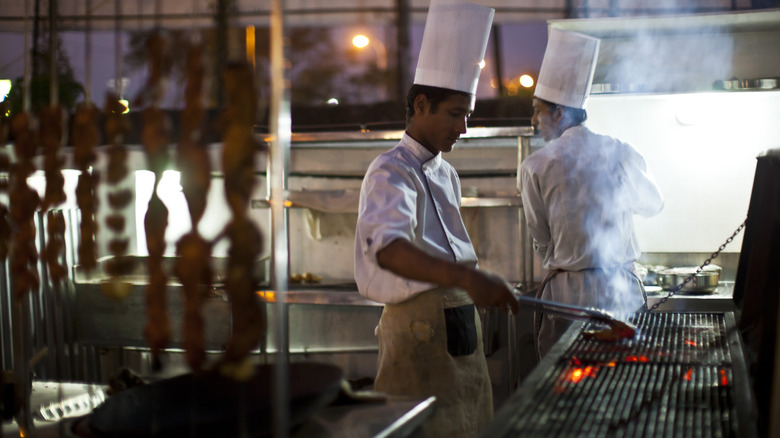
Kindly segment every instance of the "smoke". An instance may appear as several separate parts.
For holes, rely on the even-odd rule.
[[[627,163],[629,158],[622,155],[625,149],[616,142],[582,144],[582,153],[564,157],[568,162],[563,167],[571,170],[566,179],[567,190],[574,190],[577,205],[571,204],[568,214],[581,216],[569,223],[585,227],[579,232],[588,237],[583,242],[582,255],[586,258],[588,266],[601,267],[591,272],[590,277],[597,276],[591,284],[585,284],[586,292],[598,297],[598,307],[611,311],[624,312],[634,311],[642,304],[635,291],[635,278],[623,268],[627,262],[631,262],[636,255],[636,240],[634,235],[626,230],[633,230],[633,217],[639,206],[648,201],[647,196],[637,192]]]
[[[676,92],[711,91],[714,79],[729,79],[733,74],[732,62],[734,55],[734,41],[724,28],[712,27],[695,27],[690,25],[690,18],[680,17],[667,17],[660,19],[653,19],[646,24],[638,23],[636,27],[623,33],[602,38],[600,63],[593,82],[598,83],[620,84],[627,91],[650,92]],[[658,20],[663,20],[663,29],[653,26]],[[631,26],[631,20],[627,20],[627,25]]]

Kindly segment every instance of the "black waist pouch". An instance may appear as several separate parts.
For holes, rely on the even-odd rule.
[[[473,354],[476,350],[477,346],[477,334],[474,315],[475,309],[475,305],[466,305],[462,306],[444,309],[447,338],[447,345],[448,353],[453,357],[469,355]]]

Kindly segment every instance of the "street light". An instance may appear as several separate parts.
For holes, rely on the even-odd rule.
[[[524,74],[520,76],[519,81],[520,85],[521,85],[526,88],[531,88],[534,84],[534,79],[530,75]]]
[[[371,40],[366,36],[358,33],[352,40],[353,45],[358,48],[363,48],[370,45],[375,51],[377,55],[377,67],[381,70],[387,70],[387,50],[383,43],[378,40]]]

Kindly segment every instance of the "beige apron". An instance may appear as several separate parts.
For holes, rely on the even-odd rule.
[[[493,417],[492,388],[483,351],[481,327],[478,314],[468,294],[464,290],[439,288],[424,292],[402,303],[385,305],[377,329],[380,347],[379,352],[378,372],[375,382],[375,390],[389,394],[423,398],[434,395],[437,399],[434,414],[423,426],[424,437],[474,437]],[[466,310],[467,316],[473,308],[475,339],[468,336],[475,348],[469,355],[462,351],[455,356],[448,352],[447,324],[444,309],[455,310]],[[450,352],[455,347],[450,344]]]

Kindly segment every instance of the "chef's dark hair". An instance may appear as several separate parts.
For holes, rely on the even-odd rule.
[[[564,119],[568,118],[572,123],[574,127],[583,123],[587,120],[587,113],[585,109],[576,108],[558,104],[543,99],[535,98],[538,100],[546,104],[549,112],[553,112],[555,109],[560,108],[563,112]]]
[[[407,94],[406,105],[406,118],[407,122],[411,119],[414,114],[414,109],[413,105],[416,97],[421,94],[425,95],[431,104],[431,112],[436,112],[439,104],[452,96],[460,96],[471,97],[469,93],[438,87],[415,84],[413,84],[410,88]]]

